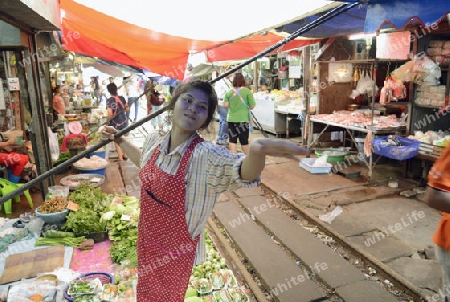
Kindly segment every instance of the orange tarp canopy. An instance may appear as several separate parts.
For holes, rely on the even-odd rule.
[[[172,78],[183,79],[184,73],[190,53],[206,51],[208,61],[220,61],[249,58],[273,45],[284,38],[271,32],[264,35],[256,35],[236,41],[221,41],[195,40],[183,37],[171,35],[134,25],[102,13],[77,3],[72,0],[61,0],[61,8],[64,12],[61,27],[63,38],[64,49],[88,56],[97,57],[114,62],[146,69]],[[290,49],[304,46],[319,41],[302,39],[289,42],[283,49]]]
[[[208,60],[212,62],[216,61],[235,60],[251,57],[267,49],[284,38],[269,31],[266,35],[256,35],[224,45],[216,47],[206,52]],[[313,44],[321,41],[321,39],[295,39],[285,44],[272,52],[271,53],[298,48],[311,44]]]

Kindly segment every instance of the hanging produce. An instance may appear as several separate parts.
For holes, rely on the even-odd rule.
[[[353,87],[356,88],[357,83],[360,77],[359,74],[359,72],[358,68],[355,68],[355,70],[353,76]]]
[[[380,92],[380,104],[382,104],[383,105],[392,101],[397,101],[406,97],[406,88],[402,81],[397,81],[390,73],[390,63],[388,66],[386,77],[384,81],[384,84]],[[394,70],[393,74],[396,71]]]
[[[367,94],[368,97],[371,97],[373,92],[373,88],[375,83],[372,77],[373,72],[368,69],[364,69],[366,70],[360,70],[360,71],[359,75],[354,74],[354,78],[353,79],[354,81],[358,78],[357,82],[356,87],[352,92],[350,96],[350,98],[355,99],[359,96],[362,95]],[[378,89],[376,86],[376,91],[377,93]]]

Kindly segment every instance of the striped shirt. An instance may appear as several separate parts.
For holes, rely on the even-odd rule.
[[[222,192],[235,190],[242,187],[256,187],[260,182],[260,177],[252,182],[243,181],[240,176],[240,168],[245,156],[242,154],[234,154],[224,147],[205,141],[198,144],[193,151],[188,167],[185,179],[186,183],[186,196],[185,201],[186,219],[189,231],[193,239],[200,234],[199,244],[197,247],[197,251],[195,264],[205,261],[205,243],[203,234],[206,222],[211,215],[215,204],[219,196]],[[190,144],[199,135],[195,133],[186,141],[171,152],[167,153],[170,137],[170,132],[161,137],[158,132],[153,132],[144,143],[140,163],[141,169],[147,163],[158,144],[160,148],[160,154],[156,160],[156,165],[165,172],[174,176],[178,168],[182,157]]]

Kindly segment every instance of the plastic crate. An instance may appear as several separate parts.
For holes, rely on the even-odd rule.
[[[305,158],[300,161],[299,166],[312,174],[327,174],[331,172],[332,166],[331,164],[327,163],[326,166],[314,166],[314,164],[316,160],[316,158]]]
[[[97,278],[101,281],[103,286],[104,285],[110,283],[110,284],[114,284],[114,278],[111,274],[103,272],[92,272],[94,273],[90,273],[84,274],[75,279],[74,281],[89,281],[93,280]],[[74,300],[68,293],[69,288],[70,284],[69,283],[64,290],[64,298],[69,301],[72,302]]]

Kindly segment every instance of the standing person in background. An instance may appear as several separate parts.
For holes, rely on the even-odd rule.
[[[108,113],[107,121],[110,123],[108,124],[118,130],[121,130],[128,126],[128,119],[126,113],[129,109],[125,99],[117,94],[118,88],[114,83],[107,84],[107,89],[111,96],[107,101],[106,106]],[[127,155],[123,154],[122,150],[117,142],[115,145],[119,161],[122,161],[123,159],[127,159]]]
[[[233,88],[228,91],[225,95],[223,105],[224,106],[229,108],[227,120],[228,124],[229,150],[233,153],[237,153],[237,143],[238,137],[243,152],[247,155],[249,152],[249,128],[251,120],[250,119],[250,110],[254,108],[256,104],[251,90],[245,87],[246,83],[244,76],[240,73],[236,73],[233,78]]]
[[[153,104],[151,100],[153,96],[153,98],[157,98],[162,97],[158,91],[156,91],[152,80],[148,80],[145,85],[144,90],[146,92],[147,106],[147,115],[148,115],[157,111],[162,108],[163,105],[158,106]],[[149,120],[151,124],[155,130],[156,130],[158,126],[160,130],[162,129],[163,125],[163,114],[161,114]]]
[[[128,98],[127,102],[130,109],[127,113],[127,118],[130,118],[130,113],[132,107],[134,107],[134,111],[135,115],[132,121],[136,121],[138,117],[139,105],[139,100],[138,102],[139,95],[138,84],[135,80],[134,78],[129,78],[126,83],[125,86],[125,90]]]
[[[99,102],[100,94],[100,85],[98,81],[98,77],[94,76],[95,77],[91,77],[91,86],[93,93],[93,97],[97,98],[96,99],[96,102]]]
[[[106,82],[107,81],[103,80],[100,87],[100,92],[99,107],[102,107],[103,101],[104,100],[106,101],[108,98],[107,93],[108,95],[108,92],[106,86]]]
[[[53,117],[55,121],[58,119],[58,114],[65,114],[65,104],[61,94],[62,93],[62,89],[60,85],[57,85],[54,90],[54,95],[52,101]]]
[[[144,143],[142,150],[123,137],[114,138],[115,129],[111,127],[102,127],[98,130],[101,135],[118,143],[133,162],[140,168],[139,177],[141,185],[140,198],[140,208],[137,243],[138,267],[137,302],[157,301],[183,302],[194,265],[205,261],[204,229],[219,196],[222,192],[235,190],[242,187],[256,187],[260,182],[260,174],[264,167],[266,155],[288,157],[310,154],[308,150],[288,141],[277,139],[257,139],[252,142],[248,155],[234,154],[222,146],[203,140],[198,132],[207,129],[216,111],[217,98],[213,88],[208,82],[195,80],[177,86],[168,106],[173,115],[171,129],[165,133],[158,131],[151,133]]]
[[[450,146],[449,144],[430,170],[428,177],[428,185],[425,194],[425,201],[430,206],[442,212],[442,218],[432,238],[435,245],[436,257],[443,271],[443,289],[442,293],[445,297],[446,302],[450,301],[450,235],[449,237],[450,231]]]
[[[215,90],[217,95],[218,101],[219,126],[218,135],[216,139],[216,144],[221,145],[228,145],[228,122],[227,124],[228,107],[223,105],[223,101],[226,93],[228,91],[232,88],[232,84],[230,80],[231,74],[230,74],[215,83]]]

